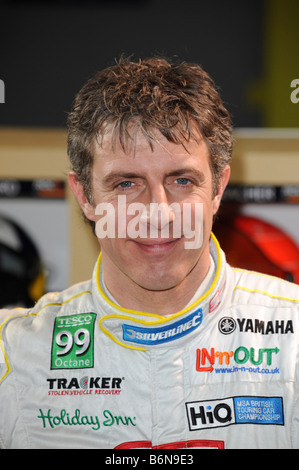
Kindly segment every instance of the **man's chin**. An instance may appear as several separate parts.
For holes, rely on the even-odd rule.
[[[172,274],[170,269],[163,271],[157,269],[145,272],[139,273],[138,274],[135,270],[131,278],[134,282],[136,284],[147,291],[155,293],[163,292],[167,292],[172,290],[176,288],[182,281],[187,275],[180,275],[177,269]]]

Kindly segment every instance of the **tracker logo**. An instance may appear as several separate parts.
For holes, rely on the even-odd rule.
[[[98,395],[100,394],[119,395],[121,391],[121,385],[124,378],[116,377],[92,377],[84,376],[80,378],[74,377],[70,379],[62,378],[48,378],[47,380],[49,388],[48,395],[62,396],[65,395],[89,395],[94,394]]]

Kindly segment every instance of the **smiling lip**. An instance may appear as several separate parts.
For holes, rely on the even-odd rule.
[[[141,250],[147,253],[160,254],[167,252],[174,248],[176,245],[181,239],[182,238],[178,238],[174,239],[160,239],[141,241],[132,240]]]

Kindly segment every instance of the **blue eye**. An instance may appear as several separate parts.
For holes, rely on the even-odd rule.
[[[120,183],[119,186],[119,187],[124,188],[129,188],[134,184],[130,181],[124,181]]]
[[[176,180],[178,184],[182,185],[186,185],[191,181],[187,178],[181,177],[182,178],[177,178],[177,180]]]

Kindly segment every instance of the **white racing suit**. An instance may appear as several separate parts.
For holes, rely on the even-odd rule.
[[[298,383],[299,319],[299,287],[276,278],[229,267],[213,235],[210,250],[216,266],[216,272],[211,286],[198,301],[178,313],[168,317],[120,308],[105,296],[99,280],[101,258],[97,263],[92,280],[72,287],[60,293],[47,294],[30,310],[3,311],[1,315],[0,414],[0,448],[101,448],[110,449],[153,448],[157,449],[194,448],[299,448],[299,387]]]

